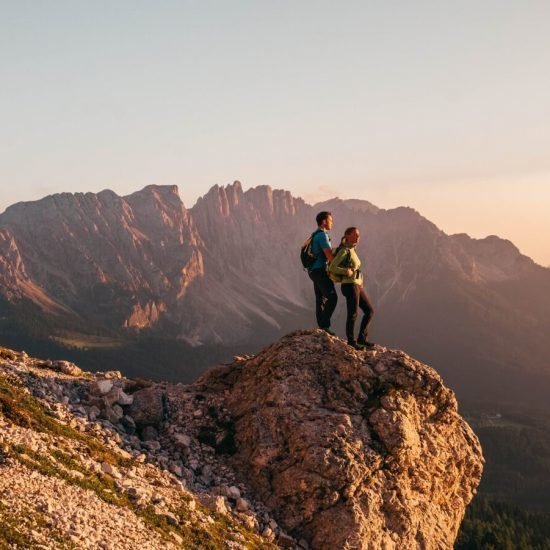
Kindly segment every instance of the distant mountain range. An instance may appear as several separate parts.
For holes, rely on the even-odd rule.
[[[357,225],[363,234],[358,250],[365,267],[367,289],[376,311],[371,338],[385,345],[401,348],[434,365],[463,398],[513,401],[521,390],[524,398],[546,403],[550,382],[550,272],[519,252],[511,242],[493,236],[478,240],[463,235],[447,235],[411,208],[380,209],[366,201],[334,199],[312,206],[284,191],[262,186],[244,192],[239,182],[225,187],[215,186],[190,209],[184,207],[175,186],[151,186],[122,198],[111,191],[53,195],[38,201],[12,205],[0,217],[0,340],[35,343],[47,341],[60,347],[97,349],[104,347],[122,351],[127,344],[146,341],[159,346],[159,355],[175,342],[182,344],[178,361],[185,365],[185,350],[195,354],[213,347],[253,351],[292,329],[314,326],[312,287],[298,260],[298,248],[314,227],[315,214],[323,209],[332,211],[336,223],[331,235],[335,246],[346,226]],[[341,297],[333,327],[343,334],[344,301]],[[145,362],[139,373],[148,374]]]

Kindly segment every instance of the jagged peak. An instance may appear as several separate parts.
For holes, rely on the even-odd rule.
[[[0,214],[0,221],[19,222],[25,219],[25,214],[29,214],[35,212],[43,213],[47,211],[64,210],[74,206],[79,207],[85,201],[93,200],[108,204],[123,200],[115,192],[109,189],[105,189],[97,193],[87,192],[65,192],[55,193],[33,201],[22,201],[14,204],[8,207],[3,214]]]
[[[105,189],[96,193],[90,192],[65,192],[55,193],[33,201],[22,201],[9,206],[0,216],[0,220],[9,221],[16,221],[25,212],[38,210],[42,211],[46,208],[64,209],[73,205],[81,205],[83,201],[96,200],[104,204],[114,204],[119,202],[140,199],[151,200],[151,197],[160,202],[181,203],[183,206],[179,193],[178,186],[174,185],[148,185],[142,189],[128,195],[122,196],[110,189]]]
[[[169,205],[177,207],[184,207],[183,203],[179,194],[179,190],[177,185],[164,185],[152,184],[146,186],[140,190],[123,197],[123,200],[130,204],[135,204],[138,202],[151,202],[151,201],[165,205]]]
[[[487,245],[503,250],[520,254],[520,251],[515,244],[511,241],[495,235],[490,235],[480,238],[476,238],[471,236],[466,233],[457,233],[450,235],[450,237],[460,242]]]
[[[171,185],[151,184],[146,186],[142,189],[125,196],[124,197],[125,199],[129,197],[136,196],[158,195],[159,196],[175,196],[179,197],[179,190],[177,185]]]
[[[221,215],[225,217],[230,215],[231,211],[238,205],[243,195],[243,189],[240,181],[236,180],[231,184],[221,186],[217,184],[210,188],[210,190],[203,196],[198,199],[194,208],[199,207],[203,204],[207,204]]]

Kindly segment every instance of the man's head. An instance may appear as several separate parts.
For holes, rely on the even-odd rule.
[[[331,212],[325,211],[321,211],[323,212],[318,213],[316,217],[316,221],[319,228],[327,230],[331,229],[333,224],[333,220]]]

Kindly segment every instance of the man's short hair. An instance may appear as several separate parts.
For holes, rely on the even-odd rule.
[[[325,220],[330,216],[332,216],[332,213],[327,211],[322,211],[317,214],[316,219],[317,225],[320,226],[324,220]]]

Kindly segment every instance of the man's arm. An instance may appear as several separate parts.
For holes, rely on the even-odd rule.
[[[316,235],[317,241],[328,262],[332,261],[334,257],[330,244],[330,241],[327,234],[323,230]]]
[[[322,249],[329,263],[333,261],[334,257],[331,249],[329,248],[324,248]]]

